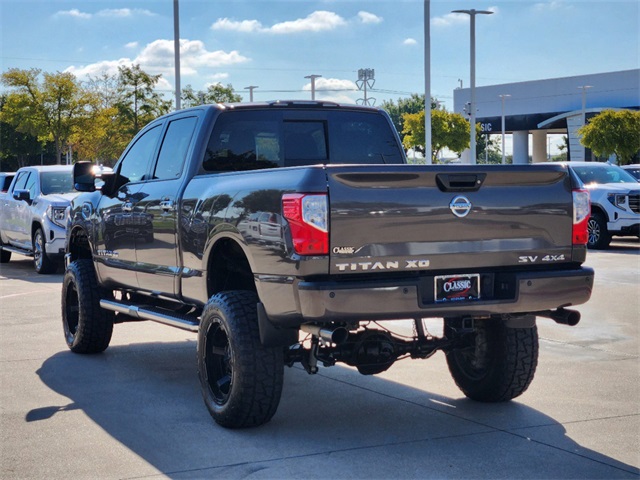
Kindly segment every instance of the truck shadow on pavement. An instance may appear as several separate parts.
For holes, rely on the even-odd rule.
[[[8,277],[28,281],[31,283],[48,284],[61,284],[64,271],[64,267],[62,264],[58,266],[56,273],[50,274],[39,274],[34,270],[33,259],[26,257],[16,256],[16,258],[12,258],[9,263],[3,264],[0,265],[0,277]]]
[[[638,469],[581,446],[567,436],[564,427],[552,418],[521,403],[480,404],[459,398],[449,398],[377,377],[363,377],[351,369],[333,366],[312,378],[299,368],[286,369],[284,390],[279,410],[271,422],[260,428],[233,431],[221,428],[212,421],[203,403],[196,372],[195,341],[112,346],[101,355],[77,355],[66,351],[55,354],[44,362],[36,373],[47,387],[69,399],[69,404],[45,405],[26,412],[26,422],[69,421],[68,435],[90,436],[96,425],[136,455],[170,478],[310,478],[398,478],[637,478]],[[90,420],[70,413],[80,409]]]

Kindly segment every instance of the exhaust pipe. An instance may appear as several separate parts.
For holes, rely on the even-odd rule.
[[[299,327],[304,332],[320,338],[326,342],[338,345],[345,343],[349,337],[349,333],[347,329],[343,327],[323,327],[318,325],[308,324],[304,324]]]
[[[580,312],[563,308],[559,308],[554,311],[549,310],[541,312],[536,312],[536,315],[545,317],[553,319],[556,323],[565,325],[574,326],[578,324],[581,318]]]

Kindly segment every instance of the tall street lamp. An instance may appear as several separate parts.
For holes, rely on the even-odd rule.
[[[451,13],[462,13],[470,15],[470,97],[471,95],[470,104],[470,164],[476,164],[476,134],[475,130],[476,116],[475,83],[475,16],[478,14],[483,14],[490,15],[494,12],[471,9],[469,10],[455,10]]]
[[[426,164],[432,164],[432,129],[431,106],[431,60],[430,37],[430,0],[424,0],[424,78],[425,84],[424,88],[425,92],[425,160]]]
[[[181,110],[181,96],[180,73],[180,57],[179,24],[179,0],[174,0],[173,4],[174,22],[174,59],[175,81],[175,90],[176,110]]]
[[[502,106],[501,131],[502,129],[502,164],[506,164],[505,147],[505,98],[510,97],[510,94],[502,94],[498,96],[501,98]]]

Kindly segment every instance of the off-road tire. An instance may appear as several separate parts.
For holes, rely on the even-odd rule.
[[[466,396],[474,400],[484,402],[504,402],[519,396],[527,389],[534,377],[538,359],[538,334],[536,325],[530,328],[508,328],[500,318],[492,318],[488,320],[477,320],[474,327],[475,334],[470,346],[449,351],[446,356],[448,366],[455,383]],[[445,324],[445,337],[454,339],[461,324],[460,319],[446,319]]]
[[[604,215],[600,212],[597,211],[592,213],[588,221],[588,242],[587,244],[588,248],[597,249],[604,249],[608,248],[612,238],[607,228],[607,221]]]
[[[98,353],[104,351],[109,345],[112,336],[114,320],[114,314],[100,307],[101,291],[96,278],[92,259],[81,259],[73,262],[68,266],[63,279],[62,292],[62,321],[65,340],[70,350],[76,353]]]
[[[249,291],[229,291],[219,293],[211,297],[204,309],[198,333],[198,369],[204,401],[213,419],[224,428],[239,428],[259,426],[269,421],[276,412],[281,396],[284,372],[284,354],[282,348],[265,348],[260,341],[257,313],[257,295]]]
[[[40,274],[51,274],[56,272],[58,265],[48,257],[46,250],[46,238],[42,228],[38,227],[33,233],[32,244],[34,259],[34,267],[36,272]]]

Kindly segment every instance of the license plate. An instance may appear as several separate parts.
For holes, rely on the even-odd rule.
[[[436,302],[447,302],[477,300],[480,298],[480,274],[460,274],[456,275],[436,276],[434,285],[435,293],[434,297]]]

